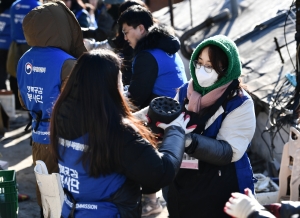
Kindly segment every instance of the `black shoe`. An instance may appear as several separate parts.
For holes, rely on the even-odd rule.
[[[40,209],[40,217],[43,218],[44,218],[43,212],[43,208],[41,206]]]

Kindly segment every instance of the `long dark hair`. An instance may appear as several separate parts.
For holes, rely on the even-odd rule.
[[[87,147],[79,160],[92,177],[97,177],[100,175],[106,175],[121,169],[121,156],[124,143],[123,136],[127,126],[124,122],[124,118],[130,123],[135,126],[139,134],[155,147],[155,142],[154,137],[146,127],[132,116],[128,104],[120,92],[118,88],[120,60],[116,54],[111,51],[102,49],[100,50],[95,50],[85,53],[80,57],[75,65],[65,86],[54,107],[51,119],[50,128],[50,133],[51,147],[54,157],[61,160],[64,156],[59,153],[58,145],[58,139],[61,137],[60,132],[65,132],[66,128],[62,129],[57,123],[60,110],[63,103],[69,99],[76,99],[71,107],[74,110],[79,110],[78,117],[71,117],[68,119],[64,119],[64,125],[68,127],[66,131],[71,131],[72,127],[77,120],[80,125],[80,136],[88,135],[86,143]]]

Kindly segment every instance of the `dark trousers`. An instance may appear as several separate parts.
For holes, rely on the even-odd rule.
[[[16,77],[10,75],[9,79],[11,91],[14,93],[15,97],[15,109],[20,109],[22,108],[19,100],[18,93],[18,89],[17,78],[14,78]]]
[[[11,91],[14,93],[15,97],[15,109],[20,109],[22,108],[19,100],[18,93],[18,87],[16,75],[18,74],[16,72],[19,59],[23,56],[22,55],[31,47],[27,44],[19,44],[13,41],[11,44],[9,49],[7,62],[6,64],[8,72],[10,75],[9,81],[10,83]]]
[[[6,64],[8,52],[8,50],[2,49],[0,49],[0,90],[3,89],[7,89],[6,85],[7,73]]]
[[[162,189],[162,193],[163,197],[167,204],[168,200],[168,196],[169,186],[164,187]]]

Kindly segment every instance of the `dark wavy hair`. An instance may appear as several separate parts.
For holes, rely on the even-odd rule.
[[[128,8],[122,13],[121,14],[118,20],[118,25],[121,26],[126,23],[129,26],[136,28],[137,26],[142,24],[147,31],[154,23],[153,17],[150,11],[146,8],[139,5],[135,5]]]
[[[58,140],[61,132],[72,131],[72,125],[76,124],[80,125],[79,130],[80,136],[89,135],[84,143],[88,145],[82,156],[77,162],[81,161],[84,167],[88,171],[90,176],[95,177],[102,175],[106,175],[121,169],[121,160],[122,150],[124,146],[123,137],[128,128],[128,124],[124,123],[124,119],[128,121],[132,125],[136,127],[138,133],[155,147],[155,139],[151,132],[139,121],[134,118],[131,113],[127,102],[118,88],[120,68],[120,58],[112,51],[100,49],[84,53],[78,60],[70,75],[68,80],[54,107],[51,119],[50,130],[51,150],[55,158],[62,160],[64,155],[59,153],[58,145]],[[58,125],[58,115],[62,105],[68,98],[76,100],[71,104],[71,109],[80,111],[77,116],[70,116],[71,118],[63,120],[65,125],[69,128],[63,128]]]
[[[141,0],[128,0],[124,2],[119,6],[119,16],[128,8],[135,5],[138,5],[148,9],[149,10],[148,6]]]

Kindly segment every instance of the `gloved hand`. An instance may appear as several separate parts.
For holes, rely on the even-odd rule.
[[[251,213],[255,211],[263,210],[265,209],[255,198],[252,193],[250,189],[246,188],[245,190],[245,194],[237,193],[233,193],[231,194],[232,196],[229,200],[225,205],[224,210],[227,214],[233,217],[240,218],[247,218]]]
[[[149,106],[146,107],[136,112],[132,113],[135,118],[143,122],[145,122],[150,123],[151,121],[149,117],[147,115],[149,108]]]
[[[158,122],[157,121],[156,126],[162,128],[162,129],[166,129],[166,128],[173,125],[181,127],[185,132],[185,134],[187,134],[191,132],[195,129],[197,125],[193,125],[189,127],[186,127],[190,119],[190,117],[188,114],[185,118],[185,113],[181,113],[177,118],[170,123],[168,124]]]
[[[83,40],[85,48],[86,46],[87,51],[89,51],[93,49],[94,47],[95,40],[93,39],[94,40],[85,38]]]
[[[112,49],[112,48],[108,42],[108,40],[101,41],[99,42],[100,41],[95,41],[95,39],[91,39],[85,38],[83,40],[85,46],[87,50],[87,51],[91,51],[91,50],[100,48],[107,49]]]

